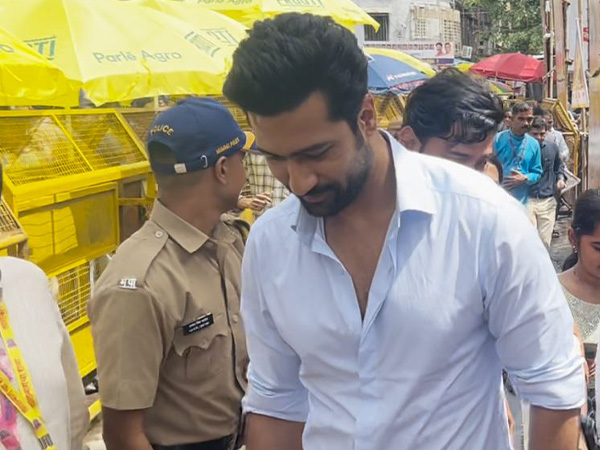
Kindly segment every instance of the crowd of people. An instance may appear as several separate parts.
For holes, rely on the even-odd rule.
[[[592,189],[579,195],[568,236],[574,252],[558,277],[548,254],[559,193],[565,186],[565,150],[547,112],[519,102],[505,113],[502,102],[476,81],[453,69],[444,70],[415,90],[408,99],[402,123],[388,132],[379,129],[374,101],[367,89],[367,62],[353,34],[330,19],[306,14],[286,14],[256,24],[236,51],[223,93],[246,112],[253,133],[242,131],[228,110],[214,99],[186,98],[155,117],[146,145],[159,193],[148,222],[119,248],[96,285],[89,308],[103,409],[104,437],[108,450],[230,450],[245,445],[247,450],[380,450],[384,449],[495,450],[576,450],[593,440],[595,358],[600,329],[600,190]],[[1,260],[0,331],[9,357],[14,343],[22,347],[26,362],[37,362],[31,377],[39,402],[22,411],[16,402],[2,402],[3,421],[16,406],[18,429],[0,420],[0,442],[8,449],[79,449],[87,418],[64,325],[54,319],[43,342],[29,342],[27,329],[58,313],[40,272],[26,261]],[[22,320],[21,293],[34,290],[42,306],[31,324]],[[234,212],[250,207],[258,218],[251,228]],[[4,300],[15,323],[15,339],[5,332]],[[512,421],[510,395],[521,411]],[[57,365],[37,364],[41,357]]]

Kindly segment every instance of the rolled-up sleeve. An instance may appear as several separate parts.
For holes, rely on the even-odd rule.
[[[299,379],[300,360],[297,354],[283,339],[278,331],[269,311],[268,305],[261,289],[260,262],[259,247],[252,233],[246,248],[242,270],[242,314],[245,326],[250,360],[248,375],[248,390],[243,401],[244,413],[254,413],[289,421],[305,422],[308,414],[308,404],[307,391]]]
[[[489,320],[489,329],[496,339],[496,350],[520,397],[533,405],[556,410],[573,409],[582,406],[585,400],[583,361],[578,351],[573,331],[573,319],[556,274],[547,252],[533,227],[517,205],[496,212],[495,221],[491,228],[485,257],[484,280],[485,307]]]

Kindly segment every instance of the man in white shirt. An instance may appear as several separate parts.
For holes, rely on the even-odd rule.
[[[556,145],[557,145],[562,160],[566,162],[569,160],[570,153],[569,148],[562,133],[554,128],[554,117],[551,111],[546,109],[541,109],[540,112],[546,123],[548,128],[546,135],[546,140]],[[538,112],[536,109],[536,113]]]
[[[247,111],[259,147],[275,176],[295,194],[257,220],[249,240],[243,265],[242,306],[250,356],[249,389],[243,405],[247,416],[247,450],[380,450],[384,449],[473,450],[505,450],[510,448],[501,378],[502,366],[512,375],[520,395],[535,405],[532,412],[532,450],[574,450],[577,440],[579,407],[584,403],[582,363],[572,336],[572,319],[547,253],[520,206],[486,177],[467,168],[411,152],[378,130],[373,97],[367,93],[367,62],[352,33],[327,18],[287,13],[270,21],[258,22],[238,48],[224,88],[226,96]]]
[[[4,327],[0,325],[0,356],[0,371],[12,382],[15,392],[19,392],[15,368],[9,357],[9,352],[3,342],[16,343],[30,376],[31,382],[40,413],[52,442],[57,450],[81,450],[89,422],[89,416],[85,401],[85,393],[70,339],[50,289],[48,279],[44,273],[32,263],[21,259],[2,257],[0,261],[0,275],[1,297],[6,307],[8,320],[14,339],[8,339]],[[2,418],[0,422],[0,448],[12,448],[17,444],[21,450],[37,450],[44,448],[36,437],[32,426],[7,399],[4,390],[0,388],[0,402],[2,406]],[[0,165],[0,181],[3,175]]]

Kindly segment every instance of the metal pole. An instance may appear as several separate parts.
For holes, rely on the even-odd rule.
[[[549,48],[550,36],[548,28],[548,23],[546,9],[546,0],[540,0],[541,8],[541,15],[543,31],[543,61],[546,74],[550,73],[550,60],[551,56],[548,50]],[[551,81],[552,81],[549,77],[545,77],[543,81],[543,95],[547,98],[551,96],[550,87]]]
[[[590,78],[589,82],[590,94],[589,134],[588,147],[587,170],[587,184],[588,188],[600,188],[600,19],[600,0],[589,0],[589,9],[588,16],[589,20],[590,48]]]
[[[555,98],[555,85],[554,81],[556,76],[555,73],[555,42],[554,9],[553,1],[550,5],[550,27],[549,25],[550,33],[550,45],[549,56],[550,54],[549,63],[549,87],[550,85],[549,94],[549,98]],[[547,0],[550,2],[552,0]]]
[[[563,105],[566,110],[568,110],[568,76],[566,62],[566,34],[564,18],[564,11],[563,0],[553,0],[554,24],[555,44],[556,66],[557,92],[557,100]]]

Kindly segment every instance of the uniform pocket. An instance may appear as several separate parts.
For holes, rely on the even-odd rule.
[[[228,365],[231,358],[231,343],[230,333],[224,313],[214,316],[214,324],[188,335],[184,335],[182,328],[177,330],[173,343],[175,353],[180,357],[185,359],[185,372],[187,378],[198,380],[218,374]],[[194,317],[186,322],[187,323],[192,322]]]

